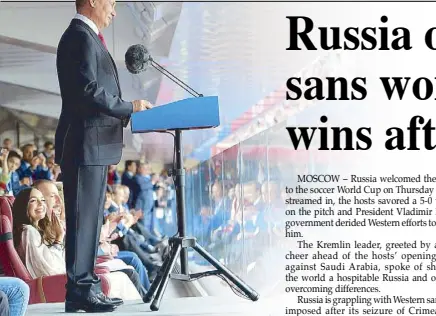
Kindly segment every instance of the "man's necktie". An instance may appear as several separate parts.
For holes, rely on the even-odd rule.
[[[107,47],[103,36],[101,32],[98,34],[98,36],[102,42],[105,48],[107,49]]]

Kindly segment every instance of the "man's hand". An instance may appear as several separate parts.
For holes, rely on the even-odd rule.
[[[40,164],[43,168],[47,168],[46,162],[46,158],[45,157],[42,153],[37,156],[40,158]]]
[[[4,174],[8,174],[9,170],[8,169],[8,165],[7,163],[9,152],[7,149],[2,148],[0,151],[0,167],[2,164],[3,168],[3,172]]]
[[[120,237],[118,233],[113,233],[115,234],[111,234],[110,237],[107,237],[106,241],[109,243],[118,239],[119,237],[120,239]]]
[[[36,169],[37,166],[41,164],[41,160],[39,156],[34,156],[31,161],[31,167],[32,169]]]
[[[111,246],[110,251],[110,255],[115,256],[117,256],[119,252],[119,249],[117,245],[113,244],[109,245]]]
[[[115,223],[115,225],[122,219],[122,215],[118,214],[120,213],[114,212],[112,213],[110,213],[107,217],[107,221],[110,221],[111,223]]]
[[[58,217],[56,216],[52,216],[52,228],[55,235],[55,241],[59,242],[59,243],[63,244],[63,243],[65,232],[61,223]]]
[[[141,210],[136,210],[138,211],[132,210],[131,209],[131,214],[133,215],[136,220],[137,221],[142,218],[143,218],[143,211]]]
[[[22,185],[30,186],[30,179],[29,177],[25,177],[20,181]]]
[[[137,112],[142,111],[149,109],[150,109],[153,107],[151,103],[149,101],[143,100],[134,100],[133,102],[132,100],[133,106],[133,112]]]
[[[54,165],[52,172],[53,173],[54,181],[56,181],[58,177],[61,173],[61,169],[59,165]]]
[[[0,161],[7,161],[7,159],[9,152],[6,148],[1,148],[0,153]]]

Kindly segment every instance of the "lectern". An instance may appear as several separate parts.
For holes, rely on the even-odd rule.
[[[160,131],[173,130],[185,130],[211,128],[216,127],[220,125],[218,96],[210,96],[208,97],[190,98],[155,107],[149,110],[133,113],[131,120],[131,127],[132,133],[139,133]]]
[[[225,278],[232,283],[251,300],[256,301],[259,295],[232,272],[223,265],[197,243],[196,238],[186,236],[185,211],[185,171],[183,166],[182,137],[182,131],[186,130],[210,128],[216,127],[220,125],[218,97],[214,96],[199,96],[178,101],[156,107],[145,111],[132,114],[131,121],[131,127],[132,133],[174,131],[175,143],[175,182],[177,205],[177,222],[178,232],[175,237],[170,238],[170,251],[151,286],[145,299],[146,303],[153,301],[150,307],[152,311],[157,311],[170,278],[188,281],[211,275],[217,275]],[[189,274],[187,248],[192,248],[211,264],[216,270],[193,274]],[[180,255],[181,274],[172,274],[173,268]]]

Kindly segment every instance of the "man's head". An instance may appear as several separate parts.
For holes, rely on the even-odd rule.
[[[111,24],[112,20],[116,15],[115,7],[116,3],[115,0],[76,0],[76,9],[78,13],[83,15],[87,17],[92,20],[100,31],[107,27]]]
[[[125,195],[123,187],[120,185],[116,185],[115,187],[114,185],[113,192],[114,190],[113,198],[116,204],[117,203],[119,205],[124,203],[125,197]]]
[[[122,187],[124,191],[124,203],[127,203],[129,200],[130,194],[130,190],[128,186],[124,185],[122,185]]]
[[[127,160],[125,166],[126,171],[133,173],[136,173],[137,166],[135,161],[131,160]]]
[[[44,147],[44,151],[48,154],[50,155],[53,154],[54,149],[54,145],[53,142],[49,141],[47,141],[46,143],[45,141]]]
[[[59,219],[64,220],[64,208],[62,199],[60,196],[59,191],[55,183],[49,180],[39,180],[34,183],[33,187],[39,190],[43,195],[45,199],[47,206],[47,212],[50,219],[53,212]]]
[[[22,147],[23,156],[22,159],[27,162],[30,163],[31,163],[34,156],[34,148],[32,144],[28,144]]]
[[[46,163],[47,166],[50,170],[53,166],[54,168],[55,162],[54,156],[50,156],[52,157],[47,158]]]
[[[151,168],[149,164],[145,163],[140,163],[138,170],[138,173],[141,175],[146,176],[151,174]]]
[[[20,167],[21,163],[21,157],[18,153],[14,151],[10,151],[8,155],[7,163],[9,171],[10,172],[14,172]]]
[[[13,149],[12,148],[12,143],[11,139],[7,138],[5,138],[3,142],[3,147],[9,150]]]

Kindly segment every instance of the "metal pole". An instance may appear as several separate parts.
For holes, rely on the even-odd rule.
[[[20,148],[20,123],[17,119],[16,124],[16,148]]]
[[[180,238],[186,237],[185,209],[185,172],[183,164],[182,139],[181,131],[176,129],[175,134],[176,160],[176,175],[177,209],[178,232]],[[182,248],[180,253],[181,275],[188,275],[189,271],[188,266],[188,259],[187,252],[186,248]]]

